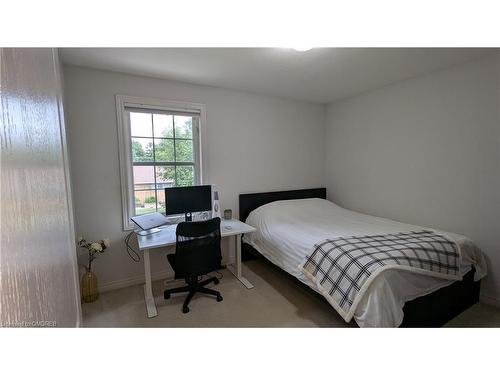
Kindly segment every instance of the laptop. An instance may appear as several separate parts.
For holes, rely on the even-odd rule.
[[[166,217],[160,213],[157,212],[153,213],[131,217],[131,219],[138,227],[142,229],[142,232],[139,232],[140,235],[145,235],[160,231],[160,229],[152,230],[153,229],[167,224],[168,222]]]

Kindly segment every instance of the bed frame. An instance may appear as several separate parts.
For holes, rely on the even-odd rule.
[[[401,327],[440,327],[479,301],[480,281],[474,282],[474,268],[465,275],[461,281],[457,281],[432,293],[406,303],[403,309],[404,317]],[[251,211],[265,204],[280,200],[315,198],[326,199],[326,188],[309,189],[246,194],[239,194],[239,206],[240,220],[245,222]],[[264,259],[282,272],[291,277],[310,291],[314,293],[319,294],[263,257],[260,253],[247,243],[242,243],[243,261],[258,257]]]

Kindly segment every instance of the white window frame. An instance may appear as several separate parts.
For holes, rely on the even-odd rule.
[[[193,131],[193,136],[195,151],[195,176],[197,176],[197,184],[203,184],[202,151],[205,147],[204,135],[206,131],[206,108],[205,104],[166,100],[162,99],[137,97],[124,95],[116,95],[116,105],[119,157],[122,200],[123,224],[123,230],[126,231],[134,229],[134,225],[130,219],[133,214],[135,204],[133,186],[133,170],[131,140],[129,117],[125,109],[130,107],[147,110],[158,111],[191,113],[198,116],[200,120],[198,126],[194,126]]]

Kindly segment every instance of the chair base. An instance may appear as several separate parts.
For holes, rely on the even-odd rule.
[[[186,281],[188,285],[180,287],[164,290],[164,299],[170,299],[171,294],[178,293],[182,293],[189,292],[183,304],[182,310],[184,314],[189,312],[189,308],[188,306],[191,300],[195,293],[202,293],[215,296],[217,301],[221,302],[223,299],[221,295],[218,291],[204,287],[212,282],[216,285],[219,284],[219,279],[215,277],[210,278],[201,282],[198,282],[196,277],[192,278],[187,278]]]

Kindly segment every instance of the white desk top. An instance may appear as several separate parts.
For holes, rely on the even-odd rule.
[[[171,246],[176,244],[176,224],[163,226],[161,231],[150,235],[143,236],[137,235],[139,249],[143,250]],[[224,237],[236,235],[253,232],[257,229],[236,219],[232,219],[230,220],[221,220],[221,237]]]

